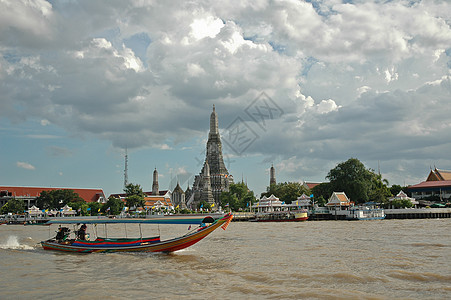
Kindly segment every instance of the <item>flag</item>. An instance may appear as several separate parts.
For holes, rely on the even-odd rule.
[[[203,204],[201,204],[200,208],[203,208]]]
[[[211,206],[212,207],[214,207],[215,206],[214,202]]]
[[[100,212],[100,208],[99,207],[98,212]]]
[[[312,194],[311,193],[310,198],[313,198],[315,196]]]
[[[110,211],[110,207],[108,207],[106,211]]]
[[[81,210],[81,208],[80,208],[76,211],[80,212]]]
[[[179,207],[179,205],[177,205],[176,208],[177,210]]]
[[[91,208],[89,207],[88,206],[87,211],[91,211]]]
[[[229,206],[229,203],[228,203],[224,206],[227,207]]]

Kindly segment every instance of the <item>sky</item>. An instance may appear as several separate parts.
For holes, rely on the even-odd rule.
[[[425,180],[431,168],[451,170],[451,1],[265,1],[180,1],[2,0],[0,7],[0,185],[88,188],[102,188],[107,195],[122,192],[124,181],[125,148],[128,154],[128,181],[142,186],[145,191],[151,190],[153,169],[158,168],[160,190],[171,189],[178,181],[183,189],[192,184],[204,161],[210,114],[214,104],[218,117],[225,163],[236,182],[244,180],[257,196],[269,185],[269,168],[274,165],[278,182],[294,181],[325,182],[328,171],[350,158],[356,158],[393,184],[403,185],[416,184]]]

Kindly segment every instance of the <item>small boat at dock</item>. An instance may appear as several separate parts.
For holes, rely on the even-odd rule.
[[[263,222],[297,222],[304,221],[308,219],[308,215],[307,211],[301,210],[303,211],[280,211],[264,213],[256,213],[255,218],[256,219],[252,221]]]

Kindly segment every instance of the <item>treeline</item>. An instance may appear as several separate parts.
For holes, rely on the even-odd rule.
[[[388,206],[390,197],[396,195],[402,190],[409,195],[407,187],[402,187],[398,185],[389,186],[388,180],[383,179],[381,175],[376,173],[371,169],[367,169],[362,162],[355,158],[351,158],[344,162],[340,163],[334,168],[330,170],[326,177],[330,181],[315,186],[312,191],[316,203],[325,204],[333,192],[344,192],[353,203],[360,204],[368,202],[373,202]],[[405,201],[401,203],[391,203],[401,207],[410,207],[410,201]]]

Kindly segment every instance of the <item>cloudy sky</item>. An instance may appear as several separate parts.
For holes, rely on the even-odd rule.
[[[184,190],[202,167],[212,105],[216,105],[226,165],[237,181],[243,178],[257,195],[264,191],[269,181],[268,168],[274,163],[278,181],[324,181],[329,170],[352,157],[358,158],[369,168],[380,171],[391,184],[415,184],[425,179],[431,167],[451,170],[451,3],[447,1],[265,1],[156,1],[148,0],[126,1],[87,1],[2,0],[0,8],[0,185],[103,188],[107,194],[123,191],[125,149],[129,150],[128,180],[150,191],[152,184],[152,171],[156,167],[160,174],[160,189],[166,189],[179,180]]]

